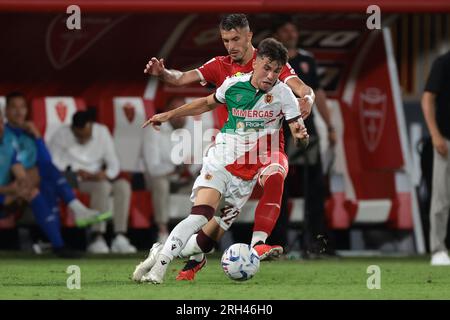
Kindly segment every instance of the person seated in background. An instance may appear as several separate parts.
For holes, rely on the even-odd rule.
[[[37,186],[45,201],[40,201],[39,205],[31,206],[33,214],[38,224],[52,244],[53,248],[65,248],[64,242],[61,235],[60,219],[60,215],[58,203],[58,197],[70,208],[75,215],[75,222],[77,226],[82,227],[108,219],[108,214],[100,215],[98,211],[89,209],[80,202],[75,196],[72,189],[66,180],[55,166],[40,133],[32,122],[27,121],[28,109],[27,102],[24,95],[18,92],[14,92],[6,95],[6,105],[5,109],[6,123],[6,130],[14,136],[17,142],[17,158],[23,166],[27,174],[27,180]],[[57,250],[62,255],[70,256],[69,250]],[[50,211],[40,206],[49,206]]]
[[[44,199],[36,186],[36,181],[28,177],[23,165],[19,162],[17,154],[18,141],[13,133],[7,128],[5,128],[3,115],[0,109],[0,217],[15,213],[19,210],[24,210],[26,205],[30,203],[33,210],[47,216],[51,216],[51,212]],[[55,233],[55,237],[52,242],[56,244],[63,242],[57,238],[59,234]],[[42,223],[43,219],[37,219],[38,223]],[[57,250],[61,247],[57,245],[53,248]],[[36,206],[38,210],[34,210]]]
[[[186,122],[185,118],[176,118],[162,124],[159,132],[147,127],[144,132],[144,159],[146,170],[145,174],[146,178],[147,186],[151,186],[152,196],[152,202],[154,206],[155,214],[155,222],[158,228],[158,242],[163,243],[166,241],[169,233],[168,227],[170,207],[170,188],[172,177],[180,177],[187,169],[185,165],[176,165],[171,156],[173,146],[172,137],[174,130],[185,127]],[[166,110],[173,110],[183,105],[185,101],[183,97],[173,97],[168,100]]]
[[[131,197],[131,186],[127,180],[118,178],[120,170],[119,160],[117,155],[112,137],[107,127],[94,121],[89,111],[78,111],[73,116],[71,126],[63,126],[56,131],[49,144],[49,148],[57,168],[61,171],[65,171],[69,169],[76,174],[80,191],[88,193],[90,197],[90,207],[103,212],[108,211],[110,195],[113,199],[113,224],[115,235],[110,249],[105,240],[106,224],[102,223],[93,227],[93,240],[88,247],[88,252],[95,253],[133,253],[137,251],[125,235],[128,227],[128,220]]]

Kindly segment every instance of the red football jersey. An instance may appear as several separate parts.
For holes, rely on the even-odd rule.
[[[233,76],[238,73],[249,73],[253,71],[253,62],[256,58],[257,51],[255,48],[253,58],[244,66],[234,63],[230,56],[218,56],[210,60],[197,69],[201,78],[203,84],[210,83],[218,87],[224,82],[226,78]],[[296,73],[288,63],[283,68],[280,74],[279,79],[284,82],[293,77],[297,77]],[[228,113],[226,107],[218,107],[217,110],[219,129],[222,128],[228,117]]]

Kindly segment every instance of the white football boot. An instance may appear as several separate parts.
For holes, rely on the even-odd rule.
[[[156,262],[152,268],[147,274],[142,277],[141,282],[147,282],[155,284],[159,284],[163,283],[164,277],[167,270],[168,266],[170,263],[170,259],[166,256],[165,255],[159,254],[156,260]]]
[[[133,271],[132,280],[133,280],[137,282],[141,282],[142,277],[151,270],[151,269],[154,265],[156,261],[156,259],[163,247],[163,243],[155,242],[149,252],[148,257],[137,265],[134,272]]]

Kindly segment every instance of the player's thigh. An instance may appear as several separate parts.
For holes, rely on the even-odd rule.
[[[228,190],[224,195],[224,204],[220,208],[219,212],[220,216],[216,216],[215,219],[218,224],[223,231],[223,233],[228,230],[231,226],[238,218],[240,214],[241,210],[246,203],[250,197],[257,182],[256,176],[253,180],[244,180],[240,178],[233,176],[228,186]]]
[[[215,209],[217,209],[221,197],[221,193],[216,189],[208,187],[199,187],[197,191],[196,190],[196,195],[194,203],[194,206],[203,205],[207,205],[212,207]]]
[[[258,177],[258,183],[263,187],[268,177],[272,175],[278,173],[282,173],[284,180],[288,173],[289,168],[288,159],[285,153],[281,152],[272,152],[270,156],[270,160],[261,170]]]

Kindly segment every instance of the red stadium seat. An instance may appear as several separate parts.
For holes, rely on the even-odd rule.
[[[143,133],[141,127],[142,123],[150,116],[154,114],[154,107],[152,101],[142,99],[141,97],[115,97],[115,98],[101,101],[98,110],[98,121],[104,124],[109,128],[114,140],[122,171],[135,172],[142,172],[143,168],[141,164],[142,147],[143,139]]]
[[[79,110],[85,110],[86,106],[84,100],[80,98],[70,97],[42,97],[40,98],[36,98],[32,100],[32,107],[31,118],[43,136],[45,141],[48,142],[55,131],[63,125],[70,125],[71,123],[73,114]]]
[[[143,172],[142,155],[143,131],[141,128],[142,123],[149,117],[154,114],[154,106],[153,101],[145,100],[140,97],[115,97],[111,99],[102,100],[98,108],[98,121],[106,125],[109,129],[113,137],[121,168],[120,177],[124,178],[131,182],[131,173],[136,172]],[[130,207],[129,218],[129,227],[141,229],[150,227],[153,211],[150,192],[144,191],[133,191]]]
[[[133,191],[132,196],[130,208],[129,223],[129,228],[142,229],[150,228],[153,214],[153,207],[151,197],[151,193],[147,191]]]
[[[15,228],[16,224],[15,221],[15,216],[13,215],[8,215],[7,217],[3,218],[0,219],[0,230],[3,229],[10,229]]]

